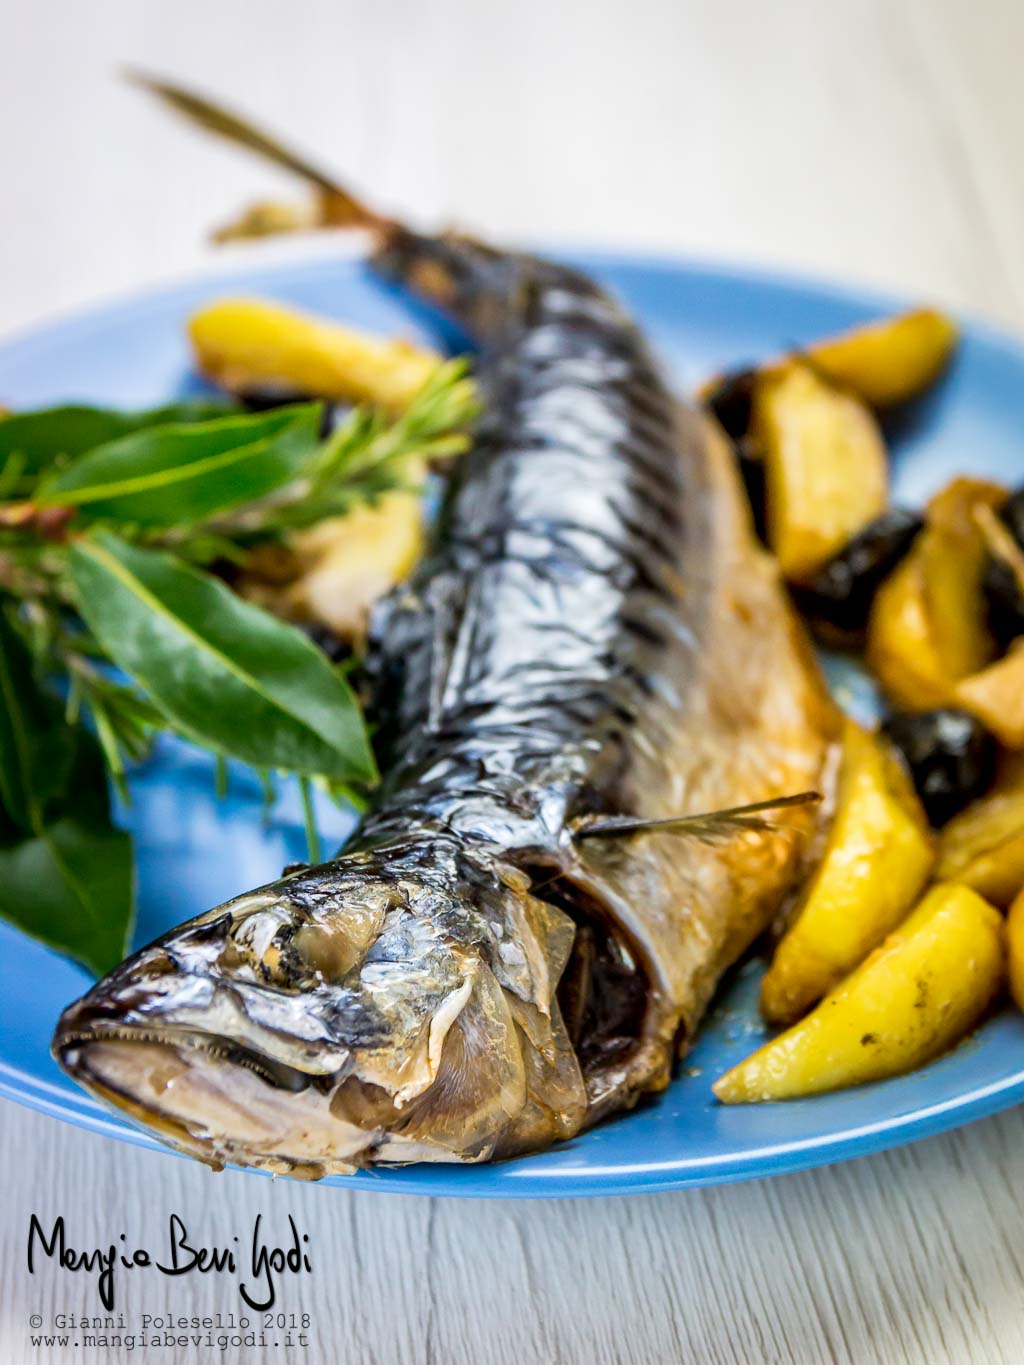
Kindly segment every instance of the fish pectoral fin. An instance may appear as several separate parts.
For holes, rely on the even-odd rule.
[[[802,792],[713,811],[658,818],[642,818],[630,816],[586,817],[578,823],[573,831],[573,840],[605,839],[652,833],[668,833],[685,835],[709,843],[717,843],[740,832],[799,831],[799,827],[763,818],[763,814],[819,803],[823,799],[820,792],[809,790]]]
[[[435,1074],[429,1085],[399,1108],[396,1098],[373,1114],[370,1122],[379,1130],[375,1161],[445,1160],[476,1161],[487,1159],[518,1121],[528,1100],[527,1076],[522,1044],[507,997],[489,969],[483,963],[471,979],[467,998],[447,1027]],[[350,1083],[345,1083],[331,1102],[338,1116],[349,1117],[348,1095]]]

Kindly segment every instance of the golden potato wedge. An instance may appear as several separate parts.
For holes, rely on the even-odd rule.
[[[948,316],[934,309],[919,309],[861,326],[811,346],[804,352],[819,374],[836,384],[848,388],[873,407],[883,408],[917,397],[936,380],[949,362],[957,342],[957,328]]]
[[[752,434],[764,454],[769,542],[787,579],[798,582],[809,577],[884,509],[887,500],[888,462],[885,446],[875,418],[858,399],[833,389],[804,364],[796,363],[760,376],[754,390]]]
[[[321,523],[295,540],[299,556],[311,561],[309,568],[289,590],[288,603],[293,612],[324,623],[343,638],[356,639],[363,637],[372,605],[411,572],[422,553],[425,539],[422,499],[415,493],[398,489],[384,494],[373,504],[359,505],[345,516]]]
[[[996,508],[1006,500],[1006,488],[988,481],[962,477],[954,479],[930,500],[926,509],[926,524],[913,549],[921,556],[927,614],[940,663],[945,674],[955,681],[984,667],[994,655],[995,644],[987,628],[987,613],[982,584],[989,553],[986,538],[976,519],[977,508]]]
[[[241,298],[220,300],[199,310],[190,320],[189,331],[199,368],[214,382],[236,393],[264,386],[275,386],[320,398],[373,403],[396,413],[406,407],[441,362],[441,356],[401,340],[388,340],[265,301]]]
[[[946,704],[950,700],[951,682],[945,673],[934,642],[925,592],[922,560],[913,548],[877,591],[869,616],[866,641],[866,662],[887,696],[897,707],[908,710],[925,710]]]
[[[935,877],[942,881],[955,881],[969,886],[1001,908],[1008,906],[1024,882],[1024,755],[1005,755],[991,790],[950,820],[941,831]]]
[[[950,884],[933,887],[902,925],[804,1019],[765,1045],[714,1083],[714,1093],[725,1104],[790,1099],[847,1087],[909,1072],[939,1055],[961,1039],[986,1010],[1002,982],[1005,962],[1003,923],[998,912],[970,888]]]
[[[905,768],[886,740],[848,719],[844,726],[835,815],[824,853],[792,923],[779,943],[761,988],[761,1013],[772,1024],[791,1024],[864,959],[899,923],[922,891],[935,859],[934,843],[926,818]]]
[[[958,683],[955,694],[957,703],[977,717],[1008,749],[1024,749],[1024,641],[1017,641],[1003,658]]]
[[[1024,1010],[1024,886],[1012,901],[1006,921],[1007,972],[1009,989],[1012,999],[1018,1008]]]
[[[921,308],[863,325],[804,347],[800,354],[823,379],[850,391],[874,408],[886,408],[919,396],[939,377],[953,355],[958,337],[957,327],[949,316],[935,309]],[[713,376],[698,389],[698,397],[706,401],[726,377],[727,371]],[[758,368],[763,373],[779,373],[794,357],[769,360]]]
[[[324,520],[311,529],[291,536],[287,545],[261,547],[235,585],[239,593],[287,620],[327,625],[341,639],[358,642],[363,638],[372,604],[410,573],[422,553],[425,537],[422,500],[416,492],[396,489],[383,495],[372,504],[361,504],[344,516]]]
[[[985,481],[958,477],[933,498],[926,509],[926,523],[909,552],[876,594],[867,629],[866,660],[889,698],[903,709],[918,710],[954,703],[957,682],[983,668],[993,656],[994,643],[989,632],[982,584],[988,554],[987,541],[976,516],[979,509],[998,507],[1007,496],[1004,487]]]

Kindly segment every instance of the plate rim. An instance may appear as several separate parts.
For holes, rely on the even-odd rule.
[[[470,1165],[429,1163],[329,1176],[319,1183],[328,1187],[463,1198],[557,1198],[617,1197],[757,1179],[828,1165],[900,1146],[972,1123],[1024,1101],[1024,1069],[913,1111],[737,1153],[665,1160],[637,1167],[588,1165],[579,1169],[530,1170],[531,1158]],[[203,285],[263,275],[281,287],[339,266],[365,270],[360,253],[341,250],[342,243],[333,238],[331,254],[292,251],[279,257],[258,246],[252,256],[232,255],[165,279],[62,310],[0,334],[0,354],[15,349],[24,355],[66,339],[80,339],[94,328],[114,325]],[[857,311],[895,311],[915,306],[911,298],[870,285],[845,283],[788,267],[655,250],[549,243],[530,248],[558,256],[596,272],[638,268],[666,275],[778,290]],[[0,1059],[0,1097],[80,1128],[153,1152],[182,1156],[84,1093],[76,1094]],[[954,314],[963,332],[1024,366],[1024,334],[958,309]]]
[[[42,317],[0,331],[0,351],[37,344],[55,330],[79,331],[93,322],[126,316],[139,309],[170,300],[181,292],[207,283],[260,273],[288,276],[310,274],[339,265],[368,269],[367,253],[346,248],[345,240],[329,239],[339,250],[329,255],[319,239],[306,235],[302,247],[277,256],[274,243],[254,241],[243,249],[253,255],[248,260],[230,251],[185,270],[64,308],[58,307]],[[666,273],[682,273],[734,283],[778,287],[860,310],[869,307],[883,313],[928,306],[920,298],[879,284],[838,281],[826,273],[770,263],[653,248],[579,244],[569,241],[525,241],[516,248],[596,270],[640,267]],[[951,306],[945,310],[953,315],[961,332],[969,332],[987,344],[1024,359],[1024,330]],[[394,289],[388,282],[376,279],[382,289]]]
[[[577,1175],[564,1170],[530,1171],[530,1156],[494,1163],[421,1163],[326,1176],[316,1184],[326,1188],[368,1190],[392,1194],[474,1199],[623,1197],[758,1180],[828,1166],[889,1150],[968,1125],[1011,1108],[1024,1099],[1024,1068],[1000,1080],[918,1110],[911,1117],[897,1116],[820,1135],[715,1158],[664,1161],[637,1168],[587,1166]],[[85,1096],[80,1100],[59,1090],[59,1101],[45,1093],[58,1088],[0,1061],[0,1097],[77,1128],[158,1154],[193,1160]],[[271,1172],[229,1165],[232,1172],[275,1178]],[[485,1171],[494,1178],[482,1184],[472,1175]],[[14,1081],[29,1082],[20,1090]],[[458,1188],[464,1177],[467,1188]]]

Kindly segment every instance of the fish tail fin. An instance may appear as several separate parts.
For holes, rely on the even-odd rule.
[[[235,112],[197,92],[148,73],[130,67],[123,74],[128,81],[151,94],[177,114],[204,131],[250,151],[264,160],[295,175],[316,191],[320,201],[320,216],[316,226],[357,228],[370,231],[382,246],[400,229],[398,224],[374,211],[327,172],[304,156]]]
[[[372,209],[323,169],[232,110],[192,90],[145,72],[130,68],[123,73],[131,83],[146,91],[187,121],[206,132],[247,150],[273,165],[290,172],[315,191],[316,200],[312,208],[302,211],[276,203],[254,205],[239,219],[213,233],[216,241],[267,236],[301,230],[343,228],[367,230],[374,242],[373,262],[378,271],[442,308],[471,333],[489,330],[506,311],[510,293],[520,282],[514,258],[459,233],[447,232],[436,236],[422,235]]]

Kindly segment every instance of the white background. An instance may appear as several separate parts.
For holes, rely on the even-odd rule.
[[[1024,133],[1020,73],[1024,11],[1018,0],[717,0],[573,2],[238,0],[0,0],[0,325],[4,330],[209,263],[203,233],[246,200],[288,189],[268,170],[190,135],[114,78],[125,62],[169,73],[229,97],[342,170],[384,205],[431,223],[453,219],[501,239],[617,244],[787,266],[881,286],[1020,326],[1024,304]],[[0,1362],[90,1358],[29,1350],[28,1315],[96,1309],[87,1277],[24,1273],[28,1213],[67,1215],[71,1229],[146,1232],[180,1211],[198,1238],[245,1236],[257,1211],[278,1231],[292,1211],[314,1247],[316,1273],[283,1306],[315,1317],[310,1350],[248,1357],[318,1361],[797,1361],[1015,1361],[1024,1358],[1024,1237],[1018,1192],[1024,1183],[1024,1125],[1016,1112],[903,1151],[750,1186],[612,1201],[473,1204],[318,1189],[207,1170],[112,1143],[0,1104],[2,1164]],[[238,1305],[231,1287],[195,1277],[159,1287],[125,1278],[126,1311],[224,1312]],[[218,1357],[185,1350],[147,1358],[179,1362]]]

